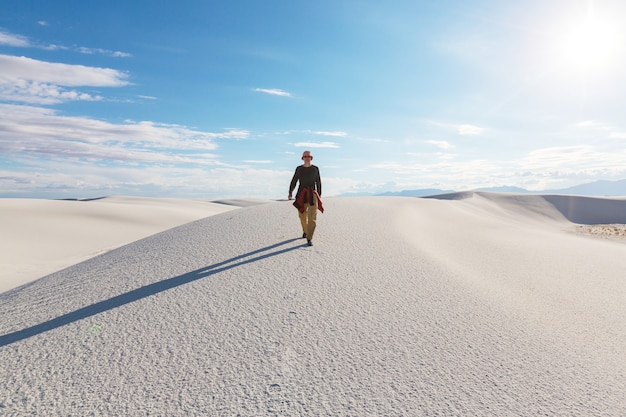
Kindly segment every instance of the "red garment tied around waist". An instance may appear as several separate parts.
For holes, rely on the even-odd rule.
[[[293,204],[301,213],[305,211],[306,204],[313,205],[314,201],[313,196],[314,194],[317,198],[318,206],[318,210],[323,213],[324,211],[321,198],[317,190],[310,188],[305,188],[297,195],[296,200]]]

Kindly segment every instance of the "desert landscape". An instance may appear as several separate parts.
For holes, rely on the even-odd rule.
[[[0,199],[3,212],[2,257],[3,272],[0,299],[0,415],[189,416],[621,416],[626,415],[626,279],[626,199],[469,192],[421,198],[391,197],[325,197],[325,213],[319,215],[314,247],[305,246],[294,207],[288,201],[244,200],[211,201],[114,197],[91,201]]]

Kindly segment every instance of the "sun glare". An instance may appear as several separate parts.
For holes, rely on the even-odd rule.
[[[581,69],[589,69],[605,67],[614,59],[618,51],[615,31],[609,26],[602,24],[594,19],[591,19],[572,28],[565,34],[563,48],[564,59],[566,63]]]
[[[605,17],[601,18],[595,14],[592,6],[590,6],[585,17],[577,21],[572,21],[562,27],[557,41],[556,56],[563,65],[567,66],[570,71],[587,73],[591,71],[606,69],[617,61],[620,50],[620,39],[621,35],[617,25],[610,19]]]

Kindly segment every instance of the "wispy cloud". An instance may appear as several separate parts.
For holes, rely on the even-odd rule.
[[[313,148],[337,148],[341,147],[337,144],[333,142],[297,142],[299,143],[294,143],[294,146],[298,147]]]
[[[440,141],[430,140],[425,143],[427,143],[431,144],[441,149],[450,149],[454,147],[454,145],[451,145],[449,142],[445,141]]]
[[[114,57],[121,57],[125,58],[128,57],[132,57],[132,54],[127,53],[118,51],[114,51],[100,48],[96,48],[78,47],[76,50],[81,53],[90,55],[97,54],[109,56]]]
[[[575,126],[581,129],[590,130],[594,132],[602,132],[603,135],[608,135],[608,139],[626,139],[626,132],[608,124],[599,121],[593,120],[587,120],[582,122],[577,123]]]
[[[205,199],[209,196],[213,198],[239,198],[250,194],[250,189],[258,189],[258,183],[269,184],[264,191],[274,196],[279,196],[283,193],[285,177],[290,176],[289,172],[251,167],[235,168],[224,166],[210,160],[203,166],[196,164],[181,164],[173,166],[167,163],[143,164],[123,163],[113,167],[93,163],[89,161],[44,159],[38,162],[34,169],[29,169],[29,160],[22,161],[26,170],[22,172],[10,171],[0,167],[0,189],[3,195],[45,198],[56,198],[65,197],[72,198],[95,197],[109,195],[153,195],[190,198],[196,197]]]
[[[586,120],[576,124],[576,126],[583,128],[594,127],[598,127],[599,123],[597,121],[593,120]]]
[[[434,184],[439,184],[438,188],[463,189],[515,184],[533,190],[540,190],[565,187],[585,181],[610,178],[618,179],[623,178],[626,172],[623,162],[626,158],[626,150],[621,149],[612,151],[592,145],[578,145],[563,147],[549,147],[530,151],[517,157],[505,160],[491,159],[466,159],[466,155],[460,154],[438,153],[434,155],[414,154],[412,159],[405,161],[386,160],[368,166],[370,171],[379,170],[384,171],[380,178],[393,177],[395,181],[413,189],[422,188],[429,188]]]
[[[286,97],[292,97],[291,93],[285,91],[280,89],[273,89],[255,88],[254,91],[266,94],[279,96]]]
[[[66,90],[59,86],[25,80],[18,80],[12,83],[6,83],[0,80],[0,100],[9,101],[20,102],[32,104],[55,104],[68,101],[99,101],[104,98],[99,95],[94,95],[87,93],[83,93],[73,90]]]
[[[611,131],[615,128],[606,123],[600,121],[594,120],[587,120],[574,124],[577,128],[590,130],[601,131]]]
[[[335,137],[347,137],[348,133],[341,131],[312,131],[311,133],[315,134],[316,135],[326,136]]]
[[[9,32],[0,31],[0,45],[5,45],[13,47],[29,47],[31,46],[30,42],[27,37],[19,35],[8,33]]]
[[[559,169],[564,170],[584,166],[588,168],[595,166],[608,166],[611,159],[607,160],[608,155],[595,149],[592,145],[576,145],[578,146],[556,147],[551,147],[532,151],[519,162],[526,169],[532,169],[536,170],[547,169]]]
[[[280,132],[276,132],[276,134],[283,135],[293,135],[306,136],[310,135],[323,136],[334,137],[341,138],[350,136],[347,132],[339,131],[332,131],[314,130],[307,129],[303,130],[289,130]]]
[[[485,129],[474,125],[466,124],[461,125],[457,126],[457,133],[460,135],[465,135],[474,136],[479,135],[483,133]]]
[[[563,147],[551,147],[534,150],[521,158],[511,163],[511,172],[516,173],[518,183],[526,182],[529,189],[540,189],[559,188],[566,184],[573,185],[582,181],[590,181],[601,179],[613,178],[617,179],[622,178],[626,172],[623,162],[626,157],[626,151],[621,149],[614,151],[602,150],[592,145],[579,145]]]
[[[0,100],[38,104],[52,104],[79,100],[94,101],[101,100],[102,97],[65,88],[82,86],[99,87],[119,87],[129,85],[128,74],[114,69],[46,62],[24,57],[18,57],[7,55],[0,55],[0,65],[2,72],[0,79]]]
[[[267,191],[272,195],[281,195],[284,178],[290,174],[281,171],[247,166],[236,167],[220,161],[216,152],[219,140],[240,139],[249,138],[250,132],[233,128],[218,132],[208,132],[177,125],[128,121],[118,124],[90,118],[60,116],[57,111],[47,108],[18,105],[0,104],[0,193],[4,196],[28,196],[41,198],[84,197],[118,194],[135,195],[239,197],[258,187],[259,183],[270,184]],[[246,161],[250,164],[270,164],[269,160]]]
[[[59,159],[84,159],[107,162],[116,161],[185,163],[205,164],[216,156],[209,153],[217,148],[215,141],[219,139],[245,138],[250,135],[247,130],[232,129],[221,132],[204,132],[177,125],[160,124],[147,121],[118,124],[82,117],[70,117],[60,116],[53,110],[44,108],[13,105],[0,105],[0,154],[43,156]]]
[[[0,65],[3,69],[2,73],[3,77],[10,80],[21,79],[50,83],[66,86],[90,86],[113,87],[125,86],[129,84],[127,73],[112,69],[85,66],[41,61],[25,57],[20,57],[5,55],[0,55]]]
[[[442,128],[449,131],[455,131],[459,135],[466,135],[470,136],[475,135],[481,135],[486,130],[485,128],[470,124],[457,124],[449,122],[445,122],[434,120],[428,120],[427,123],[434,126]]]
[[[100,48],[92,48],[80,46],[71,47],[53,44],[46,44],[30,40],[28,37],[4,31],[0,31],[0,45],[5,45],[13,47],[28,48],[35,48],[52,51],[59,50],[72,50],[79,53],[92,55],[97,54],[113,57],[120,57],[125,58],[132,57],[132,54],[124,52],[111,50]],[[47,22],[43,21],[39,21],[38,24],[42,26],[48,26]]]

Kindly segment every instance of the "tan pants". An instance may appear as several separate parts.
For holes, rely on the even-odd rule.
[[[302,212],[298,211],[299,217],[302,227],[303,233],[305,233],[308,240],[312,240],[316,226],[317,209],[318,205],[317,197],[314,195],[313,197],[314,201],[314,205],[309,205],[307,201],[305,206],[305,210]]]

